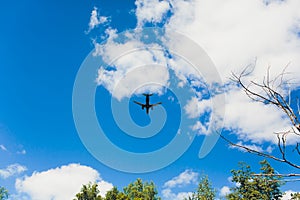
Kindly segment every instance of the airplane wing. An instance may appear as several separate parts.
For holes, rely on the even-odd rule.
[[[133,102],[141,106],[145,106],[145,105],[139,102],[135,101]]]
[[[162,104],[162,102],[157,102],[159,103],[151,104],[151,108],[152,107]]]

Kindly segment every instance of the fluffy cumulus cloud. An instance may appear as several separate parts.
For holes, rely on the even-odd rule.
[[[255,66],[251,75],[245,81],[254,80],[261,81],[270,65],[270,80],[280,74],[285,66],[289,64],[287,69],[290,73],[287,78],[294,78],[289,90],[292,90],[300,86],[300,80],[298,75],[300,71],[300,40],[299,36],[300,30],[300,13],[298,9],[300,5],[300,0],[279,1],[275,0],[247,0],[243,1],[235,0],[226,1],[218,0],[205,0],[201,1],[191,0],[170,0],[164,1],[136,0],[136,6],[137,28],[141,28],[145,23],[162,24],[167,37],[171,37],[174,30],[184,34],[201,46],[214,62],[221,80],[215,80],[220,87],[225,88],[226,100],[226,117],[222,115],[223,109],[217,105],[212,105],[211,101],[217,102],[221,90],[207,86],[212,92],[211,98],[202,98],[200,91],[184,108],[191,118],[197,117],[212,111],[216,120],[225,119],[224,123],[225,129],[234,130],[238,138],[246,142],[260,143],[267,142],[276,143],[276,137],[274,132],[279,132],[290,128],[289,122],[282,112],[268,105],[253,103],[242,91],[231,84],[229,78],[232,71],[239,73],[245,67],[250,65]],[[186,67],[188,62],[172,57],[166,56],[165,52],[153,49],[168,49],[179,48],[193,52],[190,45],[186,45],[180,42],[180,38],[169,40],[152,48],[145,49],[145,43],[140,40],[137,29],[135,34],[127,34],[127,39],[125,43],[116,42],[117,30],[109,28],[105,31],[108,38],[105,44],[95,44],[96,49],[95,55],[101,56],[106,63],[114,62],[109,70],[100,67],[98,72],[97,83],[107,88],[117,98],[129,97],[132,93],[138,91],[138,86],[146,82],[142,78],[144,73],[135,68],[148,65],[146,71],[149,76],[147,82],[155,82],[167,86],[169,79],[168,69],[173,69],[180,80],[179,86],[187,83],[195,72],[190,67]],[[199,121],[193,128],[201,134],[209,134],[207,123]],[[207,72],[204,78],[209,84],[213,83],[216,74]],[[145,89],[152,92],[159,91],[160,87],[154,87]],[[95,8],[91,16],[97,16]],[[154,68],[158,65],[169,68]],[[289,91],[281,91],[287,96]],[[256,149],[263,148],[255,145]],[[219,121],[215,124],[223,125]],[[118,92],[113,93],[116,88]]]
[[[18,175],[22,173],[28,169],[24,166],[17,163],[15,164],[10,165],[3,169],[0,169],[0,177],[4,179],[8,178],[12,176]]]
[[[298,11],[300,4],[299,0],[281,1],[272,1],[267,5],[261,0],[252,1],[248,0],[242,2],[237,0],[225,1],[220,0],[202,1],[188,1],[180,0],[178,1],[171,1],[173,14],[171,18],[166,25],[167,28],[177,30],[187,35],[193,39],[204,48],[215,63],[220,73],[225,80],[226,78],[234,68],[247,66],[252,59],[257,58],[257,66],[254,73],[259,76],[265,73],[266,68],[271,64],[273,73],[277,75],[287,63],[291,62],[290,71],[299,72],[300,59],[298,56],[300,49],[300,41],[296,34],[299,32],[299,23],[300,15]]]
[[[164,184],[164,187],[168,188],[181,187],[185,185],[191,184],[193,183],[197,183],[199,175],[198,173],[191,170],[185,170],[184,172],[168,181]]]
[[[33,200],[46,200],[50,199],[57,200],[73,199],[75,196],[75,194],[79,192],[83,184],[92,183],[97,182],[100,190],[100,194],[104,196],[108,190],[110,190],[113,186],[112,184],[105,181],[101,179],[100,174],[94,169],[90,167],[77,164],[70,164],[66,165],[45,171],[39,172],[35,172],[30,176],[26,176],[23,178],[18,178],[16,181],[15,186],[18,193],[16,196],[24,198],[28,197]]]
[[[224,126],[229,129],[234,129],[239,134],[239,138],[245,140],[249,140],[258,143],[264,141],[275,142],[277,141],[274,133],[278,133],[289,129],[290,125],[288,120],[281,111],[274,107],[269,105],[265,105],[257,102],[252,102],[243,91],[239,90],[232,90],[227,93],[226,104],[226,110],[225,121]],[[257,111],[260,111],[258,116]]]
[[[300,14],[298,11],[300,4],[299,0],[281,1],[258,1],[247,0],[242,2],[238,0],[222,1],[223,0],[200,1],[186,1],[182,0],[174,1],[170,0],[172,15],[165,25],[166,30],[176,30],[190,37],[205,49],[216,65],[217,69],[223,80],[223,84],[227,84],[232,70],[238,73],[245,67],[255,62],[255,67],[253,72],[249,79],[260,81],[266,73],[268,67],[271,66],[270,71],[270,78],[274,77],[281,73],[284,67],[289,63],[288,71],[292,72],[289,78],[295,78],[290,89],[293,89],[299,86],[300,60],[300,40],[299,36],[300,28]],[[289,129],[290,124],[282,112],[267,105],[252,103],[244,93],[234,88],[228,88],[226,95],[226,106],[225,127],[236,132],[239,138],[245,141],[251,141],[260,143],[264,141],[272,142],[276,142],[276,138],[274,132],[278,132]],[[191,111],[191,116],[196,116],[200,114],[199,106],[199,102],[195,101],[191,101],[187,109]],[[203,131],[203,125],[199,122],[196,127]],[[201,110],[209,109],[208,104]],[[261,112],[257,116],[257,110]],[[288,141],[297,141],[291,139]]]
[[[192,192],[181,192],[175,193],[173,190],[177,188],[181,188],[185,186],[192,185],[190,184],[196,185],[198,182],[199,175],[198,173],[191,170],[185,170],[185,171],[181,173],[177,176],[166,182],[165,183],[163,187],[162,194],[163,198],[167,200],[178,200],[182,199],[187,198],[192,195]]]
[[[140,27],[146,22],[158,23],[162,21],[163,18],[166,14],[169,9],[170,9],[170,5],[168,1],[152,0],[136,0],[135,5],[137,6],[136,11],[137,18],[138,20],[138,25],[136,26]]]
[[[98,71],[98,75],[96,79],[97,84],[103,86],[112,93],[114,97],[120,100],[125,97],[130,97],[132,93],[154,92],[155,91],[162,90],[163,86],[168,85],[169,75],[168,71],[166,67],[167,63],[166,59],[164,55],[164,51],[158,50],[163,48],[157,44],[153,44],[150,48],[145,49],[145,44],[135,37],[135,34],[129,33],[126,34],[128,38],[125,42],[121,42],[115,41],[116,35],[116,30],[111,29],[107,30],[108,39],[105,44],[95,44],[95,49],[94,56],[101,56],[104,62],[110,64],[111,69],[101,66]],[[148,83],[156,83],[155,87]]]

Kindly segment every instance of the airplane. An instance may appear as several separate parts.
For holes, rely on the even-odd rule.
[[[146,102],[147,103],[143,104],[139,102],[135,101],[133,102],[141,106],[143,110],[145,107],[146,109],[146,113],[149,114],[149,110],[151,107],[153,111],[153,107],[159,105],[163,103],[161,102],[159,102],[154,104],[150,104],[150,96],[154,95],[152,94],[144,94],[142,95],[146,96]]]

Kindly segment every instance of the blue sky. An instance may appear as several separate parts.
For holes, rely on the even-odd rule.
[[[2,2],[0,9],[1,30],[0,45],[0,167],[2,175],[0,179],[0,185],[6,187],[15,198],[34,198],[47,199],[51,195],[63,200],[62,194],[53,194],[49,191],[44,194],[37,194],[34,188],[42,183],[52,185],[51,181],[47,181],[50,176],[59,177],[65,181],[99,181],[104,190],[113,184],[121,188],[140,177],[144,180],[153,180],[157,185],[161,195],[165,200],[180,196],[180,192],[192,192],[196,187],[197,177],[206,173],[220,193],[222,187],[232,185],[228,179],[231,169],[236,168],[239,161],[245,161],[256,170],[260,169],[258,163],[262,158],[230,148],[220,138],[208,155],[199,160],[198,153],[205,136],[203,129],[199,128],[191,133],[195,138],[188,149],[179,159],[159,170],[140,174],[128,173],[111,168],[102,163],[91,154],[81,140],[73,118],[72,102],[73,88],[76,76],[84,60],[95,47],[104,51],[100,56],[114,57],[105,47],[114,48],[113,43],[106,42],[116,34],[120,35],[123,31],[146,27],[159,27],[168,30],[176,30],[203,48],[215,65],[225,87],[229,81],[230,72],[257,61],[252,78],[261,78],[265,74],[266,66],[271,65],[273,74],[279,74],[283,66],[290,62],[289,70],[294,73],[295,83],[290,88],[294,91],[293,95],[297,96],[299,84],[299,51],[300,16],[297,10],[300,6],[298,1],[283,2],[271,1],[267,6],[261,1],[247,1],[244,6],[236,1],[225,3],[218,1],[165,1],[165,4],[159,1],[75,1],[29,1],[25,2]],[[166,123],[162,130],[152,138],[132,138],[117,127],[111,114],[110,100],[115,98],[110,89],[116,79],[129,72],[126,66],[140,62],[148,62],[147,53],[152,52],[156,64],[162,65],[165,61],[159,59],[160,53],[148,51],[134,53],[130,59],[123,57],[113,66],[114,70],[108,69],[102,74],[96,71],[91,82],[98,85],[95,94],[95,110],[100,124],[109,139],[123,149],[134,152],[146,152],[153,151],[165,146],[177,134],[180,118],[184,108],[180,109],[178,102],[183,94],[155,88],[145,89],[155,93],[151,100],[154,103],[162,100],[163,104],[150,112],[153,121],[164,109],[167,115]],[[226,111],[224,128],[237,131],[225,132],[233,139],[238,139],[245,144],[257,144],[266,151],[276,147],[273,132],[287,127],[287,122],[276,109],[251,104],[241,91],[227,87],[225,107]],[[219,95],[206,83],[211,96],[205,96],[205,89],[196,88],[195,100],[190,103],[190,113],[199,117],[194,119],[203,122],[208,114],[206,109],[209,102]],[[129,100],[129,110],[134,122],[141,126],[151,124],[151,119],[132,100],[145,101],[140,91],[128,97],[125,88],[120,88],[120,98]],[[167,61],[168,66],[173,67],[177,73],[189,74],[188,68],[175,68],[184,62],[173,55],[173,61]],[[287,165],[270,161],[276,170],[281,173],[298,172]],[[165,83],[170,82],[159,74],[169,74],[167,70],[160,72],[154,71],[145,76]],[[296,183],[287,183],[283,190],[299,191]],[[86,177],[78,177],[58,176],[71,171]],[[90,22],[93,10],[96,14],[97,22],[94,27]],[[193,114],[195,104],[199,106],[200,111]],[[242,11],[255,13],[251,16],[242,14]],[[203,77],[209,82],[212,77]],[[66,188],[71,193],[75,188]],[[192,79],[185,85],[191,86]],[[262,111],[258,117],[257,110]],[[103,151],[99,145],[98,150]]]

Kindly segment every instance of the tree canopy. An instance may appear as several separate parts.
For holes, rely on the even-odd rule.
[[[157,196],[157,192],[155,184],[153,182],[147,183],[149,182],[145,182],[143,183],[141,179],[137,179],[134,183],[130,183],[127,187],[124,188],[124,192],[126,196],[127,196],[131,199],[136,200],[160,200],[160,197]]]
[[[224,197],[229,200],[254,200],[258,199],[275,200],[282,199],[283,193],[280,188],[283,184],[282,176],[278,175],[274,176],[275,172],[274,168],[265,160],[260,162],[260,172],[256,173],[252,171],[250,166],[243,162],[239,163],[239,168],[231,170],[232,176],[232,181],[235,185],[230,189],[230,193]],[[125,187],[121,191],[114,187],[106,193],[105,197],[101,197],[97,184],[91,184],[83,185],[80,192],[76,196],[75,200],[161,200],[156,189],[156,185],[152,182],[144,182],[139,178]],[[214,200],[217,196],[217,190],[213,188],[208,176],[201,176],[197,189],[187,198],[184,200]],[[299,193],[291,194],[291,200],[299,200],[300,196]]]
[[[213,200],[215,198],[216,194],[216,189],[213,188],[211,183],[208,178],[208,176],[205,176],[201,178],[199,183],[198,186],[197,191],[192,194],[192,196],[188,197],[189,198],[184,200]]]
[[[0,200],[4,200],[8,198],[8,192],[4,187],[0,187]]]
[[[140,179],[138,179],[134,182],[129,184],[128,186],[124,187],[123,191],[119,191],[116,186],[111,189],[111,190],[106,193],[105,197],[101,197],[99,193],[100,192],[97,184],[91,184],[83,185],[83,186],[80,193],[76,194],[76,196],[75,200],[160,200],[161,198],[157,195],[158,193],[155,185],[153,182],[147,183],[149,182],[144,182]]]
[[[250,166],[243,163],[239,163],[240,169],[236,170],[232,170],[231,172],[233,176],[232,181],[236,183],[235,187],[231,188],[232,193],[227,195],[227,199],[232,200],[236,200],[241,199],[239,200],[254,199],[276,199],[276,200],[281,198],[283,194],[279,189],[282,183],[280,180],[282,178],[279,176],[269,176],[270,174],[274,174],[274,170],[269,163],[265,160],[260,162],[261,166],[260,171],[261,169],[261,174],[257,175],[253,172],[251,170]]]
[[[88,183],[90,184],[84,185],[82,186],[81,190],[77,195],[76,193],[76,198],[73,200],[102,200],[102,198],[99,193],[98,186],[95,182],[95,184]]]

